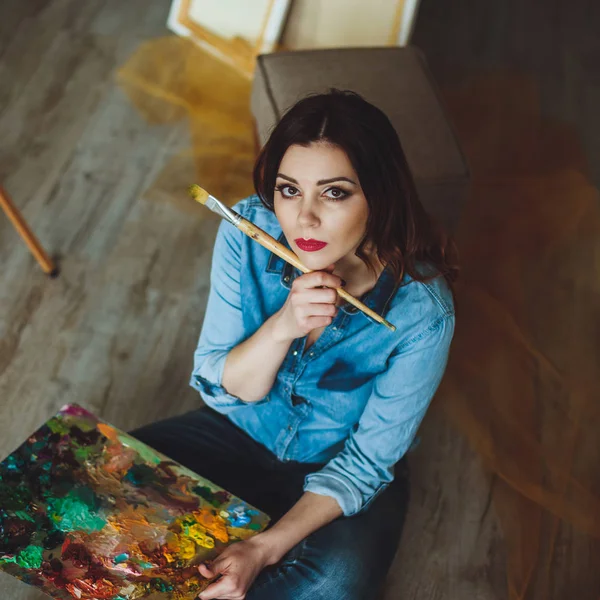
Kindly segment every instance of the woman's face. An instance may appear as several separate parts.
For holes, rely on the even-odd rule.
[[[274,201],[275,213],[291,248],[310,270],[321,270],[334,263],[346,262],[351,264],[357,260],[354,254],[365,234],[368,214],[368,205],[357,176],[345,152],[337,146],[322,142],[315,142],[306,147],[295,145],[289,147],[281,161],[276,182]]]

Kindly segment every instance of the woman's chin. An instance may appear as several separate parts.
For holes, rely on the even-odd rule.
[[[304,265],[313,271],[324,270],[334,262],[325,256],[318,256],[320,252],[309,253],[307,252],[303,252],[298,254],[300,259]]]

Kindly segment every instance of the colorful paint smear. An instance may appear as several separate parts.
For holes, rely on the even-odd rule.
[[[67,405],[0,464],[0,569],[38,588],[57,599],[133,600],[143,598],[155,600],[185,600],[194,598],[210,583],[196,570],[199,563],[213,558],[230,544],[250,537],[267,527],[269,517],[240,499],[101,420],[77,405]]]

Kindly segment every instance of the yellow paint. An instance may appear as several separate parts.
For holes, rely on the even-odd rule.
[[[249,539],[254,536],[257,532],[253,530],[236,527],[229,527],[228,530],[230,537],[237,540],[244,540]]]
[[[199,202],[199,203],[204,205],[208,199],[209,193],[197,184],[193,184],[189,186],[189,193],[195,201]]]
[[[189,527],[187,533],[188,537],[192,539],[199,545],[205,548],[212,549],[215,545],[214,539],[208,535],[206,531],[200,524],[196,524]]]
[[[190,560],[195,557],[196,553],[196,545],[193,540],[190,539],[183,536],[178,536],[177,542],[179,547],[177,553],[181,559],[186,560]]]

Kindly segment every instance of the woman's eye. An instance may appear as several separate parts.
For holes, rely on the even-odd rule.
[[[332,199],[333,200],[341,200],[348,196],[349,194],[345,191],[340,188],[331,188],[325,192],[328,198]]]
[[[298,192],[297,188],[293,186],[289,185],[279,185],[276,189],[280,192],[283,197],[291,198],[296,196]]]

